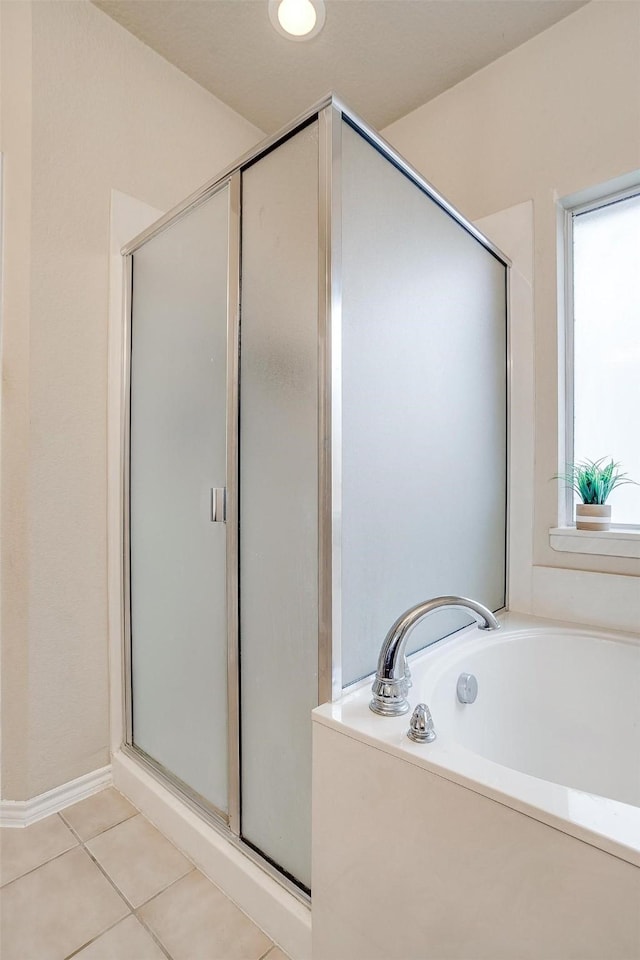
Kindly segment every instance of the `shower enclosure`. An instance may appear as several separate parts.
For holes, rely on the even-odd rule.
[[[126,750],[287,885],[310,892],[311,709],[374,670],[381,641],[393,620],[410,605],[440,593],[470,595],[496,611],[506,605],[507,389],[507,259],[373,132],[334,97],[330,96],[154,224],[125,248],[127,323],[125,358],[124,545]],[[458,612],[429,619],[414,632],[414,651],[468,623]]]

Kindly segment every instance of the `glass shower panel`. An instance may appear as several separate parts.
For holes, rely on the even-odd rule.
[[[226,446],[227,278],[229,218],[228,188],[224,188],[143,245],[133,256],[131,356],[130,534],[133,744],[220,811],[227,811],[227,646],[225,600],[226,568],[225,523],[211,521],[211,489],[226,484]]]
[[[318,153],[318,125],[316,121],[243,172],[240,448],[240,588],[242,837],[307,888],[310,884],[311,752],[311,710],[317,703],[318,570],[317,565],[317,465]]]
[[[342,633],[343,683],[347,684],[374,671],[382,641],[392,623],[409,606],[444,593],[473,597],[496,611],[505,604],[506,474],[506,333],[504,265],[350,126],[343,122],[342,211],[343,286],[342,295],[343,340]],[[471,622],[464,615],[452,611],[435,613],[414,630],[410,652]]]

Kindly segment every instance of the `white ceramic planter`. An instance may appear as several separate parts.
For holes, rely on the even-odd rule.
[[[611,506],[606,504],[583,504],[576,504],[576,527],[578,530],[601,531],[606,531],[610,529],[611,514]]]

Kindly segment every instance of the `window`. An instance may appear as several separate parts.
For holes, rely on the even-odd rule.
[[[566,458],[568,462],[612,457],[630,477],[640,481],[640,188],[631,189],[566,209],[567,325],[567,417]],[[625,485],[616,489],[609,498],[614,525],[640,526],[640,486]],[[570,496],[567,502],[566,522],[572,523],[574,499]]]

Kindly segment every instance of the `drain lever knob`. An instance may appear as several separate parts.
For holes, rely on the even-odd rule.
[[[473,674],[467,673],[461,673],[457,682],[457,697],[460,703],[467,704],[471,704],[475,702],[478,692],[478,683],[476,678]]]
[[[428,706],[423,703],[419,703],[416,707],[411,717],[409,729],[406,736],[413,741],[419,743],[432,742],[437,738],[431,713]]]

